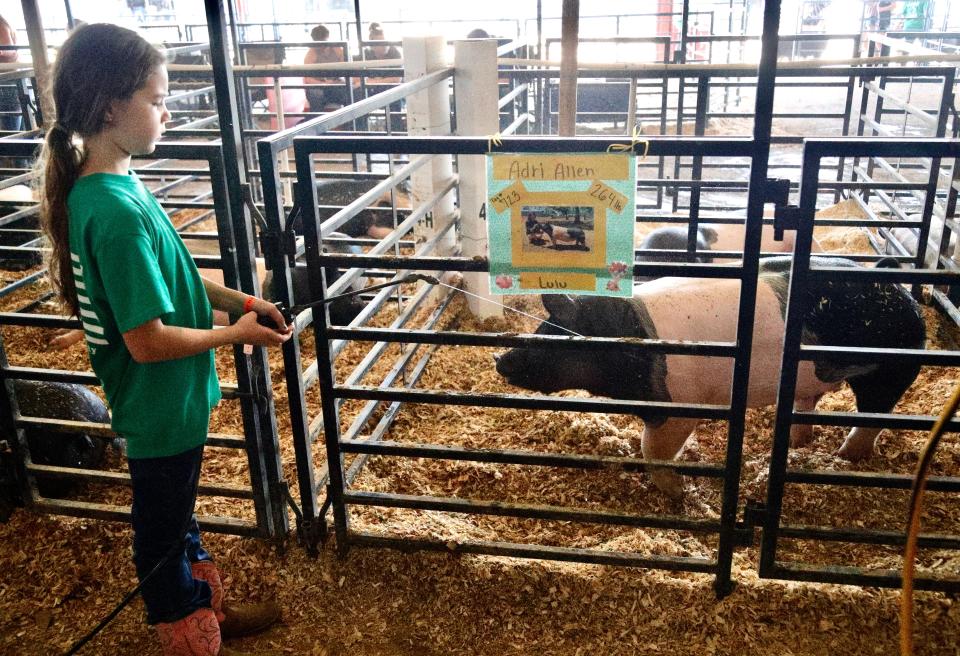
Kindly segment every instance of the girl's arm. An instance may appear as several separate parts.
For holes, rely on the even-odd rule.
[[[122,334],[124,341],[134,360],[141,364],[189,357],[219,346],[242,343],[263,346],[276,346],[288,340],[292,334],[292,327],[285,327],[283,331],[268,328],[257,323],[258,314],[252,311],[245,314],[235,323],[221,329],[199,329],[165,325],[159,318],[152,319]]]

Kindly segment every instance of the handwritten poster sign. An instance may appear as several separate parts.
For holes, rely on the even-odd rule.
[[[487,179],[488,189],[487,220],[490,255],[491,290],[496,294],[555,293],[632,296],[633,232],[635,217],[635,157],[622,154],[497,154],[488,155]]]

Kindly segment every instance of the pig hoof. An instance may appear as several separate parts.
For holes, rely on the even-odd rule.
[[[851,443],[847,440],[840,448],[837,453],[838,456],[849,461],[854,462],[865,460],[869,458],[873,455],[873,443],[863,444]]]
[[[671,499],[676,500],[682,500],[684,494],[682,477],[675,472],[660,470],[650,472],[650,476],[652,481],[657,488]]]

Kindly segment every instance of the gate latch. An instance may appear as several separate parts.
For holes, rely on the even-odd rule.
[[[776,206],[774,212],[774,220],[773,224],[774,230],[774,239],[782,242],[785,230],[797,230],[800,224],[801,212],[799,207],[794,205]]]
[[[773,204],[777,207],[787,205],[789,198],[790,180],[785,178],[768,178],[764,187],[764,198],[763,202]]]
[[[763,525],[766,517],[766,507],[762,502],[755,500],[748,499],[743,510],[743,517],[742,521],[738,522],[735,533],[737,537],[737,546],[746,547],[754,546],[755,534],[755,530],[759,527]]]
[[[774,239],[782,242],[784,230],[796,230],[799,225],[798,207],[787,204],[789,200],[790,183],[789,179],[781,178],[768,178],[764,187],[764,204],[774,204]]]
[[[253,221],[259,230],[261,253],[271,253],[278,249],[285,255],[294,258],[297,252],[295,226],[300,217],[300,206],[295,202],[286,221],[286,229],[282,231],[273,231],[253,199],[250,183],[242,183],[241,187],[244,203],[248,208]],[[267,258],[268,263],[271,258]]]

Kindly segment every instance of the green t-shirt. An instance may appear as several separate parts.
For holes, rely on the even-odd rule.
[[[212,350],[188,357],[143,364],[134,361],[121,334],[157,317],[170,326],[211,329],[213,313],[194,262],[163,209],[132,171],[129,175],[99,173],[81,177],[70,192],[68,202],[71,254],[84,331],[93,368],[103,385],[111,409],[113,429],[127,440],[128,458],[143,458],[175,455],[206,442],[210,410],[221,398]]]

